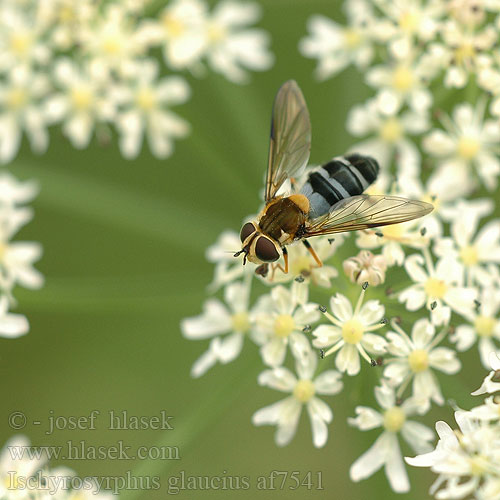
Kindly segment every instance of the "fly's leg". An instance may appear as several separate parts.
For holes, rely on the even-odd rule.
[[[283,273],[288,274],[289,267],[288,262],[288,254],[287,249],[284,247],[282,248],[285,265],[284,269],[279,263],[271,265],[272,269],[271,278],[270,276],[270,281],[272,281],[274,277],[274,275],[277,269],[280,269]]]
[[[302,242],[307,249],[311,254],[315,261],[317,265],[312,267],[317,267],[319,268],[323,266],[323,264],[321,260],[318,256],[315,251],[307,240],[303,239]]]

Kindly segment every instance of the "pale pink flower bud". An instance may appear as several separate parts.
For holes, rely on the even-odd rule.
[[[385,273],[387,266],[385,259],[383,255],[375,255],[367,250],[361,250],[357,256],[346,259],[343,264],[343,268],[345,273],[350,279],[353,282],[360,284],[367,282],[371,286],[379,285],[385,281]]]

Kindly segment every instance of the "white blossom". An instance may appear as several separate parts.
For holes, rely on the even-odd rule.
[[[303,332],[311,329],[311,325],[317,321],[320,315],[317,304],[308,301],[309,290],[307,284],[294,281],[289,290],[282,285],[274,286],[269,295],[261,297],[261,302],[269,305],[269,309],[257,315],[257,328],[265,337],[261,350],[261,355],[265,364],[273,367],[282,365],[285,359],[288,344],[296,357],[300,357],[309,347],[309,341]]]
[[[42,256],[42,248],[40,244],[36,242],[29,242],[11,241],[11,239],[20,227],[27,221],[25,216],[17,217],[17,212],[21,209],[8,209],[2,216],[0,213],[0,274],[3,282],[8,288],[9,292],[17,284],[27,288],[34,289],[40,288],[44,282],[42,274],[33,267],[34,263]]]
[[[144,40],[139,37],[134,23],[125,7],[119,3],[111,3],[96,11],[96,16],[83,26],[80,31],[79,42],[82,53],[90,57],[90,65],[92,74],[100,80],[107,80],[112,78],[114,73],[125,78],[135,71],[135,62],[137,58],[145,54],[147,46]]]
[[[47,98],[46,109],[49,119],[53,122],[63,122],[63,131],[75,147],[80,149],[88,146],[96,123],[113,120],[115,113],[115,107],[112,100],[104,94],[104,86],[87,71],[68,59],[59,59],[54,68],[54,77],[61,90]]]
[[[450,257],[459,260],[464,267],[465,273],[465,281],[468,286],[479,285],[486,286],[492,284],[491,276],[486,266],[492,263],[496,264],[500,263],[500,220],[496,219],[489,222],[478,230],[479,217],[471,211],[463,210],[453,220],[451,226],[451,237],[439,239],[434,248],[435,254],[440,257]]]
[[[279,391],[291,393],[291,395],[280,401],[257,411],[252,418],[254,425],[276,425],[275,441],[278,446],[284,446],[289,443],[295,434],[303,406],[307,409],[311,425],[314,446],[319,448],[325,446],[328,436],[328,430],[327,425],[333,420],[333,413],[330,407],[316,395],[333,395],[339,393],[342,389],[341,375],[335,370],[324,371],[315,377],[317,362],[317,357],[310,348],[294,361],[298,377],[285,367],[276,367],[261,373],[258,380],[260,385],[266,386]]]
[[[19,435],[13,437],[6,442],[0,454],[0,497],[15,500],[26,500],[30,499],[30,490],[26,488],[21,489],[17,487],[17,476],[25,478],[33,477],[44,465],[46,461],[43,455],[39,458],[34,456],[32,457],[27,453],[22,451],[30,446],[29,440],[24,436]],[[19,453],[18,457],[15,453]]]
[[[398,47],[403,43],[416,41],[427,42],[433,39],[440,28],[442,15],[447,11],[442,1],[404,0],[376,0],[377,7],[382,10],[384,15],[381,28],[379,31],[379,38],[383,41],[391,39],[391,52],[398,54]]]
[[[122,88],[119,97],[119,102],[123,110],[116,118],[116,125],[121,135],[119,144],[123,155],[128,158],[135,158],[139,153],[145,136],[154,155],[160,158],[165,158],[171,155],[173,151],[173,140],[187,136],[190,129],[189,124],[183,119],[169,109],[170,106],[186,102],[190,94],[188,83],[181,77],[175,75],[157,80],[159,69],[155,62],[149,60],[142,63],[137,69],[136,76],[131,85]]]
[[[428,110],[432,103],[432,94],[427,87],[427,83],[425,77],[419,67],[418,59],[405,53],[405,57],[397,59],[394,63],[388,64],[383,64],[372,67],[366,74],[366,82],[371,86],[379,90],[377,97],[379,108],[385,113],[391,115],[395,114],[405,103],[418,114],[425,114]]]
[[[466,85],[471,74],[479,73],[483,67],[489,64],[490,51],[494,46],[498,38],[497,32],[494,26],[490,24],[486,25],[482,30],[476,30],[465,27],[454,20],[448,20],[444,25],[441,31],[444,42],[444,53],[445,59],[441,61],[446,71],[444,79],[445,86],[461,88]]]
[[[500,390],[500,356],[494,352],[489,353],[489,363],[492,370],[487,376],[484,380],[480,388],[470,394],[474,395],[479,395],[487,393],[492,393],[496,392]]]
[[[38,191],[37,183],[33,181],[18,181],[13,175],[6,171],[0,172],[0,206],[7,207],[12,207],[29,202],[35,197]]]
[[[475,419],[471,413],[461,410],[455,412],[455,418],[459,427],[457,430],[452,430],[449,425],[442,421],[436,422],[436,430],[439,436],[439,441],[434,451],[412,458],[406,457],[406,461],[411,465],[419,467],[430,467],[432,471],[440,475],[430,489],[431,496],[435,494],[437,498],[461,499],[474,494],[475,498],[495,498],[495,496],[484,496],[484,488],[492,488],[488,483],[492,480],[498,481],[500,473],[500,449],[497,429],[489,425],[485,421]]]
[[[457,373],[461,367],[461,363],[456,357],[455,351],[449,348],[440,346],[441,341],[445,338],[448,332],[446,328],[436,336],[435,327],[426,318],[421,318],[413,324],[411,339],[396,322],[391,323],[394,330],[387,333],[388,343],[387,352],[395,357],[384,360],[385,367],[384,376],[394,385],[399,387],[398,396],[402,395],[409,382],[413,381],[412,395],[421,405],[421,412],[426,412],[430,405],[430,399],[441,406],[445,402],[438,380],[434,371],[437,370],[451,375]]]
[[[198,0],[175,0],[167,5],[160,13],[157,20],[143,20],[139,28],[139,37],[148,42],[161,45],[165,64],[174,69],[181,69],[185,68],[196,70],[207,48],[207,39],[204,28],[208,14],[205,2]]]
[[[490,353],[495,352],[500,352],[500,348],[496,344],[500,339],[500,318],[497,317],[500,310],[500,289],[488,287],[482,289],[478,299],[477,306],[474,311],[469,324],[463,324],[458,326],[451,338],[456,344],[457,349],[461,351],[468,350],[477,340],[481,362],[485,368],[489,368],[490,364],[489,359]]]
[[[9,73],[7,81],[0,82],[0,163],[10,162],[16,155],[20,146],[23,132],[26,132],[34,151],[40,153],[44,152],[48,145],[47,121],[42,109],[41,98],[45,96],[48,88],[47,80],[43,75],[36,73],[25,67],[18,67]]]
[[[356,417],[347,419],[350,424],[364,431],[379,428],[384,430],[371,447],[353,463],[350,469],[350,476],[353,481],[359,481],[370,477],[384,465],[386,476],[393,490],[399,493],[407,492],[410,488],[409,481],[402,457],[398,437],[399,432],[408,444],[417,452],[424,452],[431,449],[429,442],[433,439],[432,431],[423,424],[407,419],[412,415],[416,414],[420,406],[416,400],[412,398],[405,400],[401,405],[397,404],[394,390],[385,384],[375,388],[375,397],[383,412],[380,412],[365,406],[356,406]]]
[[[233,0],[222,0],[215,7],[213,11],[206,20],[205,31],[207,41],[206,50],[206,56],[208,64],[213,70],[223,74],[228,79],[236,83],[245,82],[248,78],[245,70],[262,71],[270,68],[275,59],[268,49],[269,41],[268,33],[260,29],[251,28],[247,26],[254,23],[260,18],[260,8],[257,3],[247,2],[243,3]]]
[[[260,337],[256,329],[256,320],[259,309],[257,305],[250,309],[249,304],[250,296],[250,280],[248,279],[244,282],[235,282],[228,285],[225,289],[224,296],[226,304],[216,299],[208,299],[204,306],[204,311],[200,316],[184,319],[181,323],[181,329],[184,336],[189,339],[198,340],[212,338],[209,348],[194,364],[191,370],[192,377],[199,377],[218,362],[225,364],[232,361],[238,357],[243,347],[244,339],[247,335],[254,341],[261,343]]]
[[[363,304],[366,287],[364,285],[354,310],[348,299],[343,295],[338,293],[330,298],[330,305],[333,315],[326,312],[326,307],[324,314],[333,325],[323,324],[317,327],[312,334],[316,337],[313,341],[313,346],[319,348],[330,348],[323,354],[327,356],[337,352],[335,363],[340,372],[345,372],[349,375],[356,375],[360,370],[359,353],[372,365],[373,361],[368,354],[381,355],[385,353],[387,341],[379,335],[370,333],[385,326],[386,322],[382,321],[385,310],[378,300],[371,300]]]
[[[431,310],[432,321],[435,325],[448,324],[452,310],[467,318],[471,318],[475,300],[477,296],[476,288],[463,287],[463,267],[453,258],[441,258],[434,266],[429,250],[423,249],[423,255],[415,254],[407,258],[404,266],[409,276],[414,283],[399,293],[399,301],[405,303],[407,310],[416,311],[425,306]]]
[[[208,287],[211,292],[217,291],[220,287],[238,279],[245,274],[253,274],[255,267],[249,263],[243,266],[243,255],[241,254],[237,257],[233,256],[241,249],[241,241],[239,235],[233,231],[228,230],[221,233],[215,243],[208,247],[205,254],[208,261],[215,264],[214,276],[212,282]]]
[[[24,8],[16,2],[2,2],[0,5],[0,23],[1,27],[0,36],[0,72],[9,72],[20,66],[27,70],[36,64],[44,65],[49,62],[51,55],[50,51],[43,40],[43,33],[39,24],[31,13],[29,9]]]
[[[347,120],[347,130],[356,137],[370,135],[370,137],[352,146],[349,150],[369,155],[377,159],[383,170],[388,169],[393,159],[396,159],[398,165],[414,165],[417,169],[421,159],[420,152],[413,142],[408,136],[422,133],[430,128],[427,114],[408,110],[399,113],[399,108],[390,113],[385,112],[381,107],[380,101],[375,97],[363,104],[354,106],[349,112]]]
[[[439,169],[447,171],[451,175],[456,175],[468,179],[469,192],[474,187],[476,174],[490,191],[497,186],[497,178],[500,172],[500,161],[497,156],[500,137],[500,126],[497,122],[490,119],[484,119],[486,101],[482,99],[474,106],[467,102],[456,105],[451,118],[444,114],[440,114],[440,120],[445,130],[435,129],[423,139],[423,147],[429,153],[438,158]]]
[[[300,40],[299,51],[306,57],[317,59],[318,63],[315,73],[319,79],[325,79],[336,74],[352,63],[360,69],[366,68],[373,58],[374,52],[372,45],[372,34],[370,21],[372,15],[369,3],[357,1],[358,7],[355,12],[353,8],[349,9],[350,21],[346,27],[322,15],[314,15],[308,21],[307,25],[309,33],[307,37]],[[347,7],[356,2],[348,2]]]
[[[27,318],[24,316],[19,314],[15,314],[8,311],[9,303],[7,296],[0,296],[0,336],[8,338],[16,338],[29,332],[29,324]]]

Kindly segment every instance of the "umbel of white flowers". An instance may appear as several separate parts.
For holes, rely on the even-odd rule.
[[[500,174],[500,59],[495,51],[499,41],[500,3],[471,0],[377,0],[347,0],[344,5],[347,22],[343,24],[319,14],[307,20],[308,34],[298,43],[301,54],[317,61],[316,77],[327,80],[353,64],[372,91],[367,101],[354,104],[346,115],[346,128],[354,139],[348,150],[372,156],[382,165],[378,180],[366,190],[367,195],[388,194],[432,202],[435,210],[424,218],[402,224],[358,231],[353,237],[319,236],[310,240],[324,264],[318,269],[301,246],[289,245],[289,273],[264,278],[227,252],[242,247],[238,233],[227,229],[207,251],[207,258],[214,266],[214,275],[202,314],[182,321],[183,336],[196,340],[210,339],[207,351],[193,364],[193,375],[200,376],[219,363],[229,363],[255,344],[267,369],[259,376],[258,384],[287,393],[280,401],[257,411],[252,418],[255,425],[276,425],[275,443],[284,446],[294,437],[303,407],[310,416],[313,446],[326,446],[334,404],[330,396],[342,391],[342,376],[356,377],[362,370],[377,370],[378,377],[371,377],[378,408],[358,400],[347,423],[362,430],[381,429],[373,445],[352,464],[349,477],[358,482],[383,468],[393,491],[409,492],[410,482],[400,448],[400,437],[414,449],[420,465],[430,466],[440,476],[430,493],[438,498],[460,498],[472,495],[481,500],[499,498],[498,402],[493,395],[469,412],[457,412],[458,431],[451,431],[445,423],[438,423],[440,442],[432,453],[433,434],[424,417],[432,407],[458,396],[447,393],[443,381],[464,369],[473,374],[481,364],[489,367],[489,352],[500,352],[500,225],[493,198],[478,198],[479,187],[493,194]],[[498,363],[479,391],[498,390]],[[477,352],[465,367],[457,354],[477,347]],[[310,357],[311,348],[322,349],[326,362]],[[292,183],[298,190],[315,165]],[[358,288],[367,281],[371,286],[367,291]]]

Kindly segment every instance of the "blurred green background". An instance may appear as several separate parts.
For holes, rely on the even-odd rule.
[[[120,157],[115,138],[105,147],[94,142],[86,151],[75,151],[55,128],[47,155],[34,156],[26,145],[8,169],[21,179],[37,179],[42,190],[34,203],[35,218],[16,239],[41,241],[45,256],[37,266],[47,278],[42,291],[17,290],[20,309],[32,323],[28,336],[12,341],[1,339],[0,371],[3,397],[1,443],[17,432],[7,426],[8,414],[19,409],[30,421],[41,420],[40,427],[29,423],[23,431],[35,445],[55,445],[86,440],[89,445],[111,445],[120,440],[133,447],[166,444],[180,447],[181,460],[144,462],[113,460],[54,461],[52,465],[68,465],[80,475],[119,476],[130,470],[136,475],[160,475],[162,490],[122,493],[128,498],[166,498],[168,476],[181,474],[200,476],[249,476],[252,489],[231,491],[180,491],[179,498],[322,498],[425,498],[434,476],[427,470],[411,470],[412,493],[398,496],[391,491],[382,471],[358,485],[348,480],[349,465],[374,442],[380,430],[363,433],[347,425],[346,418],[354,415],[355,404],[376,405],[371,393],[370,370],[365,365],[360,377],[346,381],[342,395],[327,399],[336,413],[325,449],[313,448],[308,418],[303,414],[297,435],[289,446],[281,450],[273,442],[274,427],[254,428],[250,420],[254,411],[283,397],[280,393],[256,386],[256,377],[263,368],[256,347],[248,343],[241,357],[231,365],[217,366],[199,380],[190,379],[189,370],[194,360],[207,348],[208,343],[183,340],[178,326],[182,317],[199,315],[213,268],[204,258],[204,251],[226,227],[238,231],[243,217],[256,211],[267,157],[270,114],[275,92],[284,81],[294,77],[302,88],[309,107],[313,130],[312,163],[319,163],[345,151],[353,141],[344,129],[347,110],[370,95],[359,74],[351,69],[322,84],[313,79],[314,62],[301,57],[296,46],[306,32],[306,20],[317,12],[342,20],[340,2],[271,0],[261,3],[264,15],[260,25],[271,33],[276,62],[271,71],[252,75],[250,85],[237,86],[212,73],[200,80],[187,76],[194,94],[187,104],[175,109],[193,125],[190,137],[177,143],[175,154],[165,162],[155,159],[146,148],[135,162]],[[158,415],[162,409],[174,417],[174,431],[108,431],[107,411],[128,411],[129,415]],[[256,479],[274,470],[322,473],[323,490],[290,489],[256,492]],[[46,435],[48,415],[88,415],[93,408],[101,412],[95,431],[65,430]],[[484,375],[476,372],[473,388],[465,370],[445,383],[473,390]],[[441,417],[452,423],[452,408],[447,406],[423,419],[429,425]],[[479,367],[476,352],[461,358]]]

